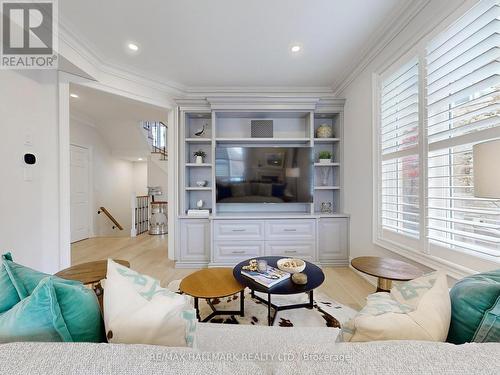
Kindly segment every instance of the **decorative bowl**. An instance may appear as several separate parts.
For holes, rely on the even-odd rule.
[[[200,181],[196,181],[196,185],[199,187],[205,187],[207,183],[207,181],[203,180],[198,180]]]
[[[331,126],[327,124],[321,124],[316,131],[316,134],[317,138],[329,138],[333,137],[333,130]]]
[[[293,274],[302,272],[305,269],[306,265],[305,261],[295,258],[282,258],[277,261],[277,266],[280,270],[291,273]]]

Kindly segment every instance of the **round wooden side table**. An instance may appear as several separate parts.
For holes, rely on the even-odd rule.
[[[351,265],[357,270],[364,273],[378,278],[377,288],[376,292],[390,292],[393,280],[398,281],[408,281],[421,276],[423,272],[415,266],[399,260],[388,258],[374,257],[367,256],[354,258],[351,262]]]
[[[98,298],[102,310],[102,299],[103,289],[100,282],[101,280],[106,278],[107,270],[107,260],[99,260],[80,264],[67,268],[56,273],[55,276],[65,279],[79,281],[86,285],[91,285],[92,289]],[[130,263],[125,260],[113,259],[113,261],[122,265],[130,269]]]
[[[217,315],[237,315],[244,316],[244,286],[235,279],[231,268],[209,268],[197,271],[189,275],[182,280],[179,287],[180,291],[193,297],[198,320],[203,322],[207,322]],[[240,311],[218,310],[217,311],[210,299],[230,296],[240,292]],[[213,312],[202,320],[199,311],[199,298],[205,299]]]

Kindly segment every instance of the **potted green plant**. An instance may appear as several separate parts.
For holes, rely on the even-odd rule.
[[[323,151],[319,152],[319,162],[323,164],[332,162],[331,161],[332,155],[333,154],[329,151]]]
[[[196,159],[195,158],[195,163],[198,164],[203,164],[204,160],[205,156],[206,158],[206,154],[203,150],[199,150],[193,153]]]

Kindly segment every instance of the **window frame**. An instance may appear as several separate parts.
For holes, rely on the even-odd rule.
[[[456,10],[448,19],[418,41],[403,54],[384,65],[372,74],[372,108],[373,130],[372,136],[373,154],[373,218],[372,239],[374,244],[436,269],[445,269],[451,277],[460,278],[473,273],[475,270],[486,270],[494,267],[498,268],[500,257],[460,248],[453,249],[433,243],[428,239],[428,228],[429,220],[427,216],[428,162],[429,146],[427,132],[427,72],[426,51],[427,45],[479,2],[473,2],[465,5]],[[402,66],[416,58],[418,62],[418,106],[419,110],[418,133],[419,180],[419,220],[420,238],[416,240],[394,233],[388,233],[382,229],[381,199],[382,189],[381,169],[382,155],[380,144],[381,116],[381,102],[382,82]]]

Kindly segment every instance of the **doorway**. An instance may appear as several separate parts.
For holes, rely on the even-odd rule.
[[[78,145],[70,144],[70,205],[71,243],[83,240],[90,237],[90,217],[89,210],[90,206],[89,159],[89,149]]]

